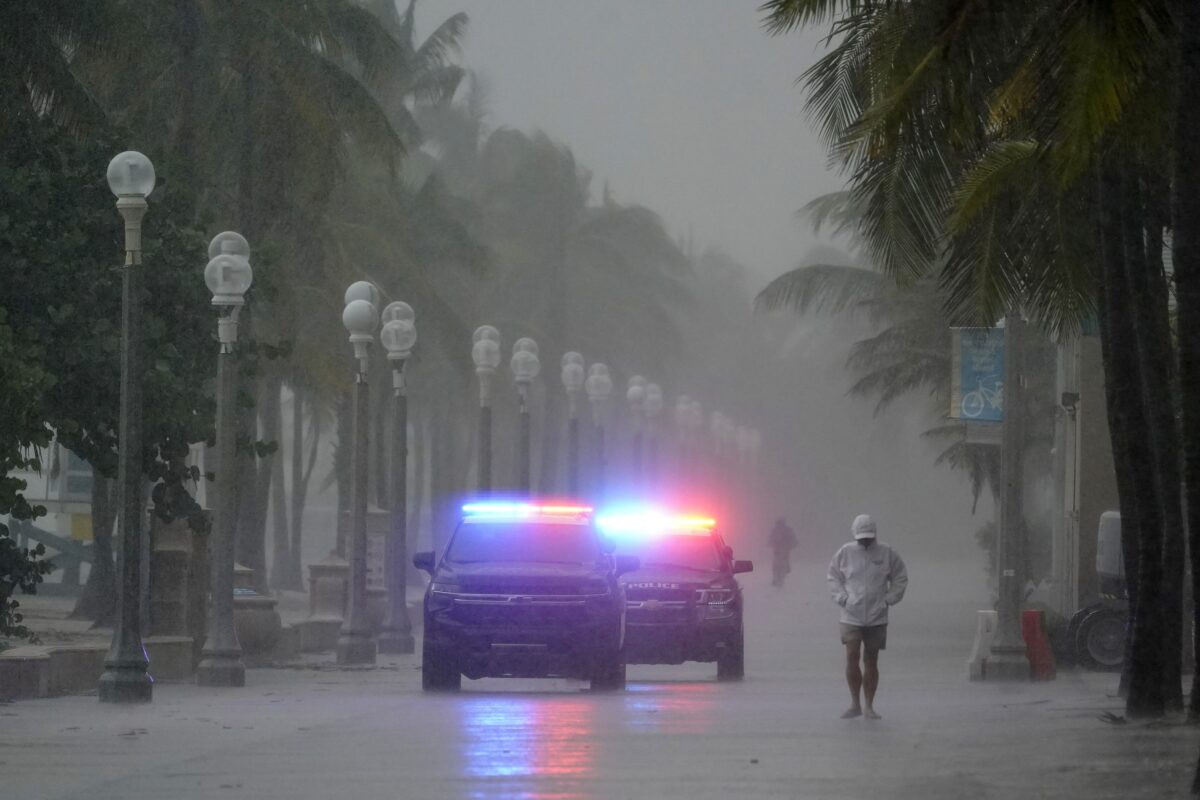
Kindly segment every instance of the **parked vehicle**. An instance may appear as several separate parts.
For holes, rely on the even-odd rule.
[[[592,690],[617,690],[625,685],[625,595],[617,577],[638,567],[636,557],[615,555],[595,529],[592,508],[574,504],[500,503],[490,502],[463,505],[461,519],[440,560],[431,551],[414,554],[413,563],[433,578],[425,594],[421,684],[426,691],[453,691],[460,688],[462,677],[564,677],[590,680]]]
[[[627,606],[626,658],[629,664],[680,664],[686,661],[716,662],[718,680],[741,680],[744,675],[744,600],[735,575],[752,571],[753,562],[734,560],[732,550],[715,529],[715,520],[691,516],[652,515],[640,521],[637,515],[599,516],[600,530],[615,537],[617,553],[638,557],[640,567],[622,577]]]
[[[1119,511],[1108,511],[1101,515],[1098,529],[1096,567],[1100,589],[1100,600],[1082,608],[1072,618],[1067,628],[1066,643],[1071,649],[1078,664],[1095,669],[1119,670],[1124,664],[1128,613],[1123,554],[1121,547],[1121,519]]]

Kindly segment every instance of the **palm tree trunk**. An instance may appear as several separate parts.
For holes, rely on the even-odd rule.
[[[113,624],[116,611],[116,579],[113,561],[113,529],[116,518],[115,482],[96,473],[94,477],[91,495],[91,506],[93,533],[92,565],[87,579],[70,617],[74,619],[91,619],[97,627],[107,627]]]
[[[431,521],[432,527],[431,542],[435,550],[441,550],[448,538],[453,519],[450,507],[451,500],[449,494],[451,485],[449,459],[450,446],[447,437],[449,419],[444,402],[435,405],[432,421],[430,463],[430,483]]]
[[[261,592],[267,592],[270,584],[266,554],[266,533],[275,453],[265,453],[256,459],[251,470],[254,474],[250,495],[249,538],[254,563],[247,563],[254,571],[255,588]],[[259,414],[259,438],[269,445],[278,445],[280,401],[280,381],[275,375],[260,376],[255,382],[259,391],[256,404]],[[276,563],[272,563],[270,575],[274,575]]]
[[[270,491],[270,506],[273,538],[270,587],[277,590],[287,588],[287,575],[291,559],[283,452],[281,393],[282,389],[282,379],[276,375],[266,381],[266,400],[263,405],[264,427],[265,434],[277,445],[276,451],[267,457],[262,470],[266,478],[264,482]],[[299,449],[294,443],[293,448]]]
[[[175,9],[172,32],[173,44],[179,54],[178,66],[175,72],[178,109],[172,133],[171,166],[176,185],[186,188],[196,186],[196,171],[198,166],[196,133],[199,128],[196,107],[196,79],[201,72],[196,62],[199,45],[200,21],[196,0],[175,0]],[[194,196],[191,191],[181,192],[181,197],[191,202]]]
[[[1135,545],[1126,532],[1137,531],[1137,573],[1134,577],[1136,602],[1131,611],[1131,639],[1126,710],[1131,717],[1160,715],[1165,711],[1162,687],[1162,524],[1158,506],[1154,501],[1153,455],[1148,445],[1150,433],[1144,406],[1134,320],[1129,304],[1125,238],[1122,224],[1126,191],[1120,167],[1110,164],[1102,169],[1100,192],[1101,255],[1103,324],[1101,333],[1106,339],[1105,377],[1111,430],[1123,432],[1113,438],[1115,459],[1126,459],[1133,490],[1120,496],[1123,528],[1123,544],[1127,550]],[[1134,523],[1126,529],[1126,519]]]
[[[410,461],[413,482],[410,494],[408,530],[415,549],[422,549],[424,540],[422,536],[426,500],[429,490],[428,455],[430,447],[427,415],[423,415],[424,419],[414,425],[415,434],[411,443],[412,457]]]
[[[1172,406],[1173,357],[1166,300],[1165,277],[1161,268],[1161,226],[1155,234],[1154,223],[1161,216],[1153,212],[1153,206],[1138,177],[1138,170],[1131,168],[1126,171],[1123,190],[1124,206],[1122,219],[1125,249],[1126,281],[1138,351],[1141,392],[1150,434],[1148,442],[1151,456],[1151,469],[1147,477],[1153,489],[1150,501],[1157,514],[1162,540],[1162,649],[1164,702],[1169,709],[1182,706],[1180,643],[1181,635],[1183,547],[1176,426]],[[1159,249],[1157,276],[1153,267],[1154,257],[1149,244],[1155,241]],[[1155,283],[1162,282],[1161,291]]]
[[[1163,678],[1165,703],[1169,710],[1182,710],[1183,592],[1185,557],[1179,441],[1180,433],[1174,411],[1176,358],[1171,329],[1167,282],[1162,256],[1163,232],[1167,219],[1165,200],[1167,188],[1154,174],[1148,174],[1142,185],[1144,199],[1137,203],[1143,223],[1132,220],[1131,232],[1146,246],[1134,248],[1129,264],[1131,295],[1136,301],[1139,348],[1142,366],[1143,390],[1151,427],[1157,494],[1163,522],[1164,626],[1163,650],[1164,668]]]
[[[1183,415],[1182,424],[1187,518],[1196,627],[1200,631],[1200,137],[1196,136],[1200,128],[1200,4],[1179,1],[1175,10],[1179,35],[1178,90],[1176,103],[1173,214],[1173,261],[1177,304],[1181,391]],[[1200,669],[1198,665],[1193,677],[1188,716],[1193,719],[1200,717]],[[1200,772],[1198,768],[1194,792],[1200,794]]]
[[[344,559],[347,553],[344,518],[349,514],[351,490],[352,418],[353,413],[349,393],[343,391],[338,397],[335,404],[337,441],[334,451],[334,471],[337,494],[336,541],[335,552]]]
[[[309,481],[316,463],[319,441],[318,415],[313,414],[312,435],[307,466],[304,462],[304,392],[298,387],[293,387],[292,454],[292,479],[290,497],[290,521],[291,543],[289,549],[288,587],[295,590],[303,590],[302,541],[303,518]]]

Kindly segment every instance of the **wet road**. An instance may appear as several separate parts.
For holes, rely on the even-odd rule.
[[[1093,675],[1064,675],[1053,684],[1003,686],[967,684],[963,662],[973,634],[972,575],[940,581],[937,593],[921,575],[934,565],[913,564],[910,597],[895,612],[879,698],[880,722],[837,719],[846,704],[834,607],[825,599],[821,565],[800,567],[782,592],[765,586],[760,572],[749,579],[748,679],[742,684],[717,684],[714,665],[631,668],[627,692],[595,696],[566,681],[467,681],[460,696],[422,696],[415,659],[406,658],[372,671],[253,670],[245,690],[218,690],[162,685],[151,707],[118,710],[81,696],[0,706],[0,796],[18,798],[503,798],[883,798],[1150,797],[1185,781],[1195,754],[1195,731],[1109,727],[1095,721],[1099,711],[1119,707],[1104,695],[1109,681]]]

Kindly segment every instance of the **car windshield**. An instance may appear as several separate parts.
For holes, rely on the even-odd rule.
[[[587,525],[546,522],[472,521],[460,524],[446,555],[447,560],[457,563],[498,562],[532,562],[582,564],[596,562],[602,555],[593,529]]]
[[[638,556],[642,565],[671,566],[703,571],[720,571],[721,561],[712,540],[708,536],[680,535],[618,543],[618,550],[623,553]]]

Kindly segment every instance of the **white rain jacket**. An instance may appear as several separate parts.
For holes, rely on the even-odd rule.
[[[827,581],[833,599],[842,609],[840,622],[858,626],[873,626],[886,624],[888,620],[888,607],[900,602],[906,591],[908,579],[904,563],[898,554],[885,544],[877,542],[867,549],[856,542],[849,542],[841,547],[830,563]]]

